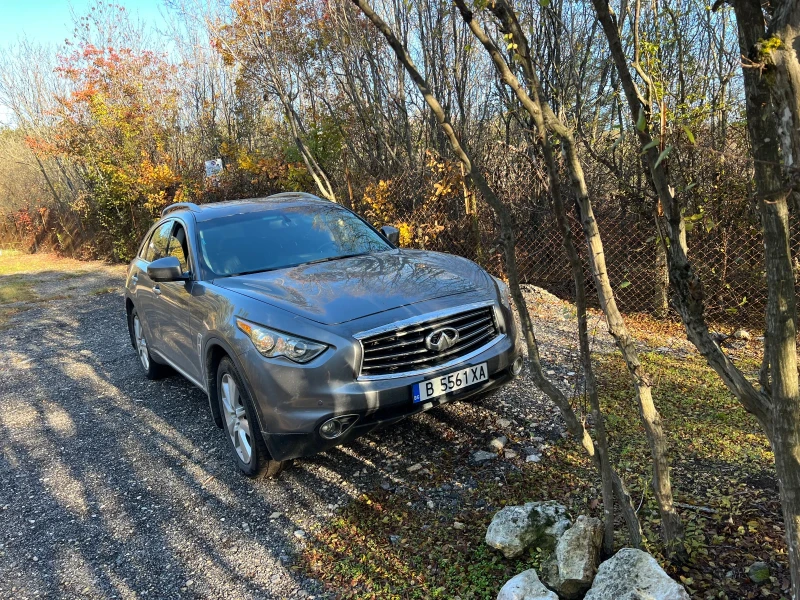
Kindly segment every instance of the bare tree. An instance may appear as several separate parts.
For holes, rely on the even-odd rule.
[[[296,103],[303,98],[302,89],[313,77],[322,75],[316,66],[314,50],[308,39],[302,37],[303,29],[308,27],[307,19],[313,19],[313,7],[307,2],[299,3],[289,11],[286,6],[251,2],[243,0],[233,3],[234,21],[232,25],[211,23],[217,45],[232,59],[238,62],[248,77],[260,83],[267,94],[271,95],[279,102],[286,122],[289,126],[293,140],[320,194],[331,201],[336,201],[336,194],[328,173],[307,142],[309,134]],[[290,36],[282,35],[287,28],[292,29],[298,35]],[[307,109],[314,112],[313,105]],[[305,99],[314,99],[307,94]]]
[[[757,418],[772,444],[781,492],[794,598],[800,593],[800,465],[796,462],[800,451],[800,393],[798,386],[796,332],[796,305],[790,248],[788,242],[788,198],[790,189],[781,170],[781,139],[785,145],[791,136],[779,136],[775,113],[780,118],[792,113],[791,107],[782,104],[790,94],[778,84],[772,96],[766,82],[744,64],[747,112],[764,237],[768,295],[764,356],[760,389],[754,386],[731,361],[712,337],[705,322],[703,284],[688,258],[685,223],[680,205],[669,182],[664,155],[652,141],[646,118],[650,105],[640,92],[633,78],[621,40],[619,26],[607,0],[592,0],[602,26],[628,103],[630,117],[634,122],[647,166],[647,175],[664,208],[669,250],[670,277],[674,302],[685,325],[688,337],[744,407]],[[760,3],[748,0],[734,2],[738,22],[740,45],[744,56],[753,56],[766,31]],[[776,106],[772,97],[782,98]]]
[[[465,21],[491,56],[503,80],[515,93],[536,124],[545,156],[556,211],[562,223],[565,241],[569,239],[565,226],[565,212],[558,188],[558,173],[551,147],[545,138],[549,131],[560,138],[578,205],[588,248],[589,261],[600,300],[609,328],[626,363],[634,383],[641,416],[650,447],[653,461],[653,488],[661,513],[665,545],[670,554],[682,553],[682,525],[673,503],[667,456],[667,446],[660,418],[652,399],[651,380],[640,363],[634,341],[628,332],[623,318],[617,306],[608,275],[602,241],[594,216],[591,202],[572,133],[541,100],[542,90],[529,59],[528,43],[510,7],[502,0],[495,2],[494,10],[501,20],[506,37],[520,52],[533,95],[530,97],[511,70],[497,47],[480,26],[463,0],[455,0]],[[571,240],[566,243],[575,278],[583,269]],[[581,346],[585,354],[584,363],[592,380],[587,334],[585,330],[581,332]],[[600,430],[604,439],[606,433],[601,423]]]
[[[524,337],[528,350],[531,374],[537,386],[548,395],[559,408],[569,430],[582,444],[601,472],[602,468],[593,440],[573,411],[567,398],[544,375],[539,356],[539,351],[527,305],[521,290],[517,269],[514,240],[514,230],[507,207],[495,194],[480,171],[462,146],[442,107],[424,78],[419,72],[405,49],[390,28],[375,12],[366,0],[352,0],[384,36],[425,99],[446,135],[451,146],[463,165],[470,180],[498,216],[501,226],[501,238],[512,297],[518,309]],[[611,472],[612,485],[623,509],[630,507],[630,499],[619,477]],[[637,519],[632,509],[623,511],[626,517],[632,542],[637,546],[640,542],[640,533]]]

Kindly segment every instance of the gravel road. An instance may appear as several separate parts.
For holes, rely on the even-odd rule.
[[[408,466],[431,459],[444,448],[461,447],[466,460],[501,432],[513,439],[536,435],[554,438],[562,432],[554,407],[523,377],[492,396],[468,403],[453,403],[315,457],[300,460],[277,481],[252,481],[237,473],[222,432],[212,425],[205,395],[178,375],[155,382],[144,379],[128,338],[120,289],[122,282],[118,271],[107,276],[114,292],[37,302],[11,318],[0,335],[0,598],[325,598],[334,596],[296,568],[296,555],[307,537],[348,501],[388,480],[402,481]],[[530,290],[547,370],[567,389],[574,388],[577,365],[569,306],[536,290]],[[525,455],[494,461],[497,470],[518,468]]]

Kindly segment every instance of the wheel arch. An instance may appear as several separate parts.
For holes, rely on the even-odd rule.
[[[224,425],[219,405],[219,401],[217,389],[217,372],[219,364],[224,357],[230,358],[233,353],[218,340],[213,339],[206,344],[204,367],[205,381],[210,409],[213,421],[217,427],[221,429]]]
[[[224,427],[223,419],[220,410],[217,389],[217,379],[218,367],[222,359],[226,356],[233,363],[239,375],[252,393],[252,387],[236,352],[222,339],[213,335],[205,341],[204,362],[205,383],[213,419],[216,425],[220,428]],[[260,432],[263,418],[258,409],[257,403],[254,402],[256,411],[256,416]]]

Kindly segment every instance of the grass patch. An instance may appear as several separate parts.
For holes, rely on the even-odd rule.
[[[108,287],[104,287],[96,289],[91,292],[92,295],[101,295],[110,293],[114,293],[118,291],[117,287],[110,286]]]
[[[0,255],[0,275],[10,275],[27,272],[37,272],[51,269],[54,256],[46,254],[28,254],[17,251],[3,251]]]
[[[606,412],[614,462],[638,505],[648,549],[675,578],[681,580],[694,598],[726,598],[787,597],[789,581],[781,515],[770,446],[753,418],[745,412],[699,356],[651,352],[641,358],[654,380],[654,395],[669,440],[674,492],[686,529],[687,563],[679,565],[665,562],[659,536],[660,521],[650,487],[650,455],[641,425],[630,379],[619,355],[595,355],[603,406]],[[536,550],[518,560],[507,560],[484,544],[483,537],[493,514],[504,505],[551,499],[565,504],[573,516],[586,513],[600,518],[599,483],[589,462],[571,439],[555,442],[540,464],[524,464],[520,473],[511,472],[501,484],[485,469],[467,464],[469,449],[433,460],[426,474],[403,475],[409,483],[396,490],[377,489],[350,503],[314,537],[302,556],[301,566],[344,598],[492,598],[507,579],[527,568],[538,567],[542,558]],[[429,510],[423,500],[431,490],[457,477],[475,482],[461,489],[452,488],[459,498],[455,508]],[[767,584],[755,585],[746,577],[746,568],[757,559],[769,563],[773,577]],[[740,367],[746,372],[755,372],[759,366],[753,358],[740,358]],[[624,527],[618,522],[617,547],[625,544]],[[453,529],[454,520],[467,524],[464,530]],[[659,341],[655,332],[649,342]]]
[[[37,296],[33,289],[32,283],[21,278],[10,276],[0,278],[0,304],[6,304],[22,302],[29,302],[35,300]]]

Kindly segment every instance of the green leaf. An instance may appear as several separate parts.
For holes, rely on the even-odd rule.
[[[683,125],[683,129],[685,133],[691,144],[695,145],[696,144],[695,137],[693,133],[688,127],[684,126]]]
[[[647,124],[646,118],[645,116],[644,107],[640,107],[639,115],[637,120],[636,125],[637,130],[641,132],[645,131]]]
[[[618,289],[623,289],[631,285],[631,282],[629,281],[624,281],[619,285]]]
[[[654,139],[649,142],[649,143],[642,147],[642,154],[643,154],[648,150],[656,146],[660,143],[660,139]]]
[[[624,136],[621,133],[616,139],[612,145],[611,149],[612,151],[616,149],[620,144],[622,141]]]
[[[658,168],[659,164],[668,156],[672,149],[672,145],[668,145],[659,155],[654,165],[654,169]]]
[[[547,8],[550,4],[550,0],[539,0],[539,3],[542,8]]]

